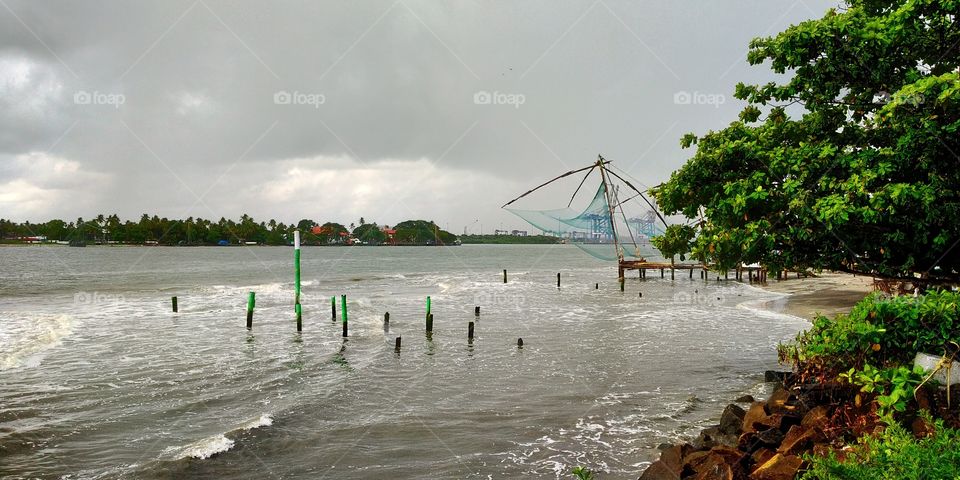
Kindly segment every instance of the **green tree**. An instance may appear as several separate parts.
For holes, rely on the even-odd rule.
[[[685,256],[690,252],[693,239],[696,233],[694,227],[687,225],[669,225],[665,230],[663,235],[651,237],[651,242],[660,252],[663,257],[669,259],[673,265],[676,257],[679,256],[681,261],[685,261]]]
[[[848,0],[844,9],[830,9],[822,19],[803,22],[773,37],[752,40],[748,56],[750,64],[768,64],[774,73],[787,75],[786,82],[736,86],[735,97],[747,102],[738,120],[719,131],[683,137],[683,147],[698,147],[694,156],[665,183],[653,191],[664,212],[695,218],[704,217],[694,250],[717,262],[760,262],[773,267],[832,269],[888,276],[957,279],[960,275],[960,249],[954,248],[960,238],[960,170],[956,166],[960,148],[960,79],[958,75],[960,32],[960,0]]]

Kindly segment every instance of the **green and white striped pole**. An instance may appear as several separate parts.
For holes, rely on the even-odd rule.
[[[294,230],[294,252],[295,274],[295,308],[297,327],[298,332],[302,331],[302,309],[300,301],[301,293],[301,276],[300,259],[301,255],[300,240],[300,230]]]

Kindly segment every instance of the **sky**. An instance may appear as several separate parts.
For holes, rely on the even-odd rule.
[[[499,207],[528,189],[566,171],[588,165],[601,155],[647,188],[664,181],[694,153],[680,148],[680,136],[722,128],[735,119],[743,104],[731,96],[737,82],[758,83],[777,79],[768,69],[745,62],[749,41],[823,14],[838,3],[816,0],[550,1],[226,1],[210,0],[104,1],[0,0],[0,218],[36,221],[116,213],[126,220],[148,213],[173,218],[237,218],[242,214],[291,223],[303,218],[348,224],[359,219],[388,225],[407,219],[431,219],[454,233],[491,233],[496,228],[525,228],[524,222]],[[534,209],[564,207],[579,179],[525,197],[518,206]]]

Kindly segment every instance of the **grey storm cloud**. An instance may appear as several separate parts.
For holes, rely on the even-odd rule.
[[[0,217],[37,220],[115,212],[126,218],[146,212],[169,216],[235,217],[247,212],[259,219],[366,219],[389,223],[408,218],[434,218],[455,232],[479,219],[487,225],[522,225],[498,206],[530,186],[603,155],[648,186],[664,181],[690,154],[678,147],[681,134],[720,128],[735,118],[741,106],[731,95],[737,81],[761,82],[774,78],[765,69],[746,65],[746,49],[750,38],[773,34],[804,19],[818,17],[837,3],[814,0],[783,1],[577,2],[443,2],[410,0],[357,2],[155,1],[2,1],[0,14]],[[569,190],[543,193],[536,208],[553,207]]]

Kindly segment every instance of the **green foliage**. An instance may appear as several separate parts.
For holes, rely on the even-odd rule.
[[[884,367],[909,363],[917,352],[944,353],[952,341],[960,343],[960,293],[944,291],[932,291],[917,297],[903,296],[888,298],[876,293],[859,302],[847,315],[841,314],[832,319],[821,316],[815,319],[811,328],[799,334],[794,342],[780,345],[781,359],[815,364],[837,370],[845,370],[852,367],[860,371],[867,363]]]
[[[664,212],[704,220],[693,251],[716,263],[759,262],[774,268],[833,269],[905,278],[917,274],[953,279],[960,277],[960,249],[949,249],[960,236],[960,169],[956,168],[956,152],[960,152],[960,57],[954,48],[960,40],[959,6],[957,0],[848,0],[844,8],[829,10],[823,18],[799,23],[773,37],[752,40],[747,58],[754,65],[766,65],[787,80],[757,85],[738,84],[734,95],[747,103],[739,118],[722,130],[682,137],[682,146],[696,149],[694,156],[665,183],[653,191]]]
[[[361,241],[371,245],[378,245],[383,243],[387,240],[387,236],[376,223],[366,223],[362,217],[361,222],[353,231],[353,236]]]
[[[418,220],[407,220],[394,226],[396,233],[395,237],[398,243],[412,245],[417,245],[452,244],[458,239],[455,235],[441,229],[432,221]]]
[[[580,480],[593,480],[594,476],[592,471],[586,468],[581,466],[576,466],[572,471],[576,478]]]
[[[925,414],[925,420],[933,426],[933,435],[918,439],[897,423],[889,425],[879,434],[862,437],[859,443],[840,460],[835,453],[825,456],[808,455],[805,459],[810,466],[801,478],[805,480],[862,480],[885,479],[922,480],[956,479],[960,470],[960,431],[944,427],[942,420],[933,421]]]
[[[684,261],[686,254],[690,252],[693,239],[696,233],[692,226],[675,224],[677,225],[668,225],[663,235],[655,236],[650,239],[654,247],[658,249],[664,258],[669,258],[673,264],[675,256],[679,256],[681,261]]]
[[[866,363],[861,370],[853,368],[839,375],[840,379],[861,387],[860,391],[876,395],[875,399],[879,408],[877,412],[880,417],[888,419],[892,424],[893,414],[905,411],[909,401],[912,397],[915,387],[922,382],[925,371],[920,367],[909,368],[901,366],[879,370]]]

